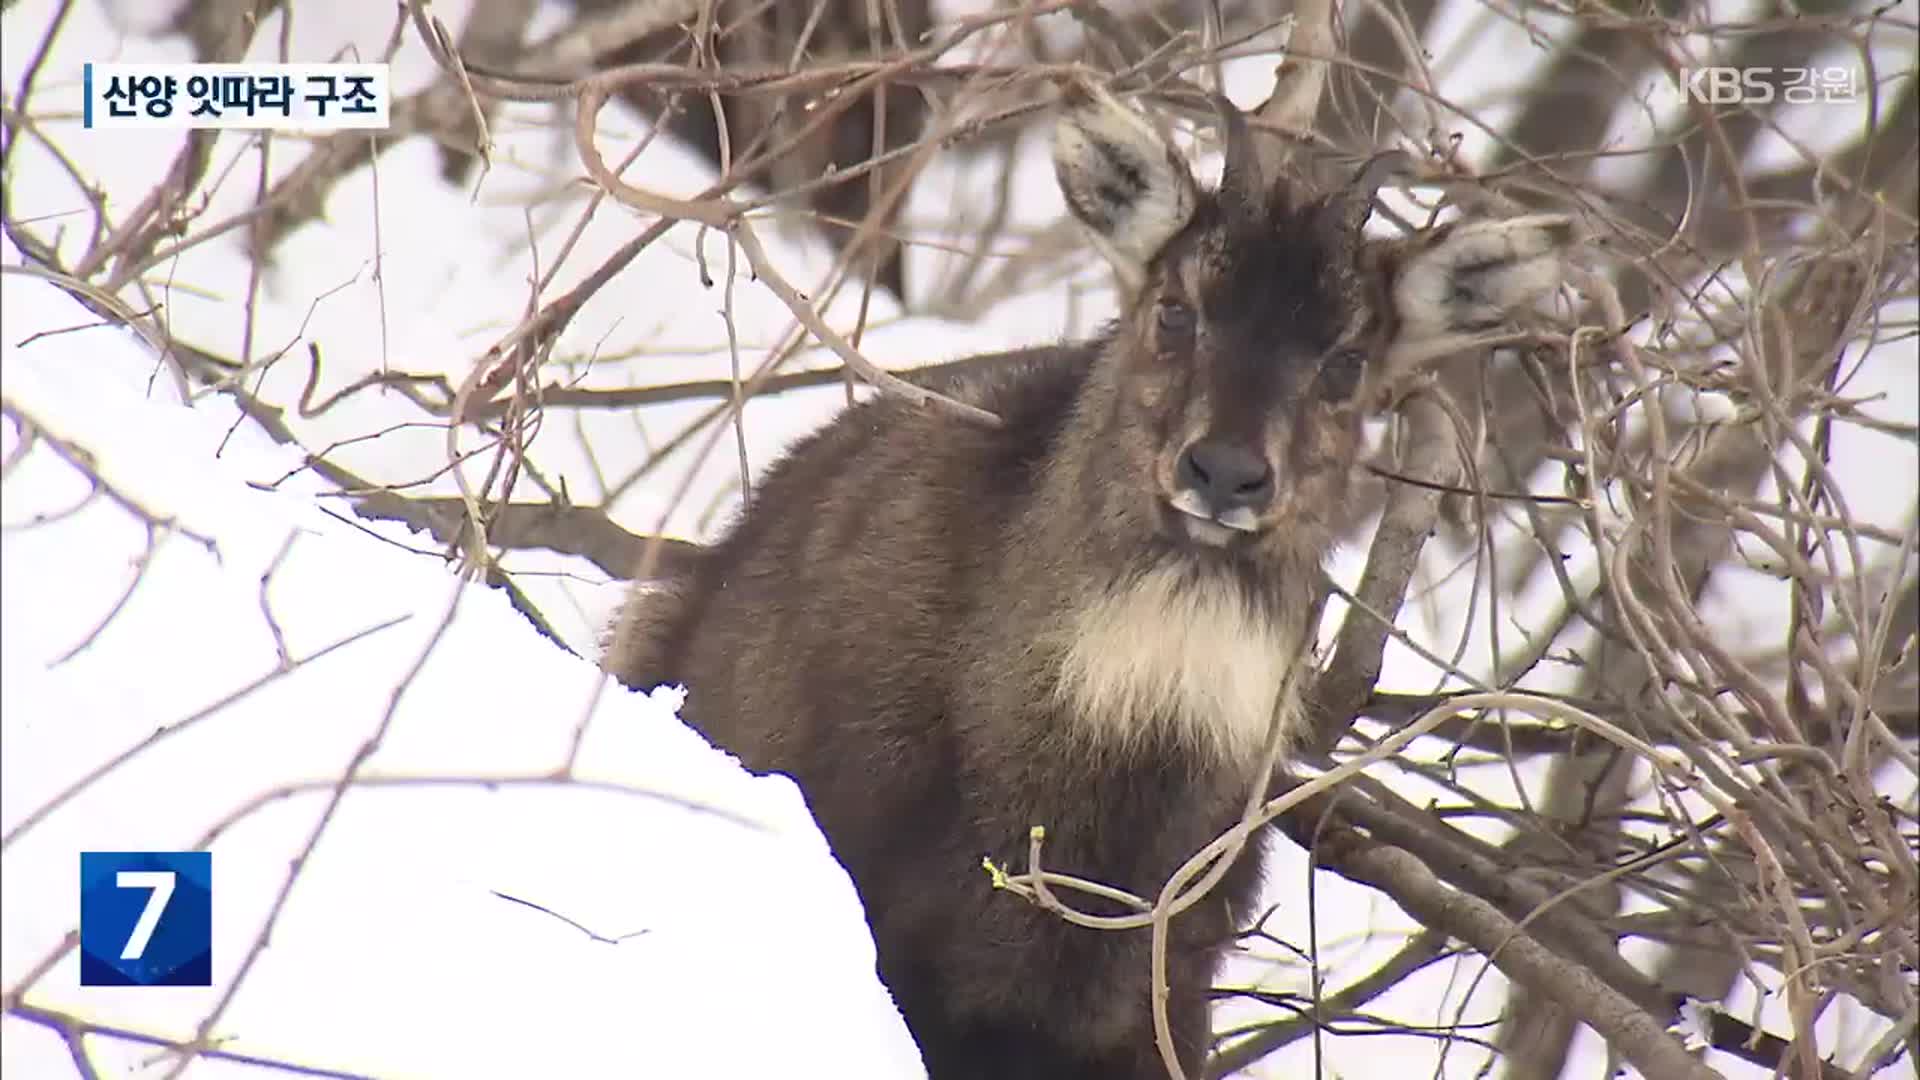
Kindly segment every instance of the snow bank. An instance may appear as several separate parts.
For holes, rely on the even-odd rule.
[[[174,519],[124,606],[89,644],[61,663],[116,606],[145,547],[145,524],[109,497],[90,499],[88,478],[44,442],[27,449],[2,489],[0,681],[1,977],[9,990],[57,954],[24,996],[29,1003],[134,1032],[186,1037],[232,993],[212,1032],[220,1051],[379,1077],[681,1076],[910,1077],[923,1074],[903,1024],[873,972],[874,951],[855,892],[785,777],[753,777],[676,720],[677,693],[630,694],[539,636],[494,590],[463,586],[403,528],[361,523],[302,479],[260,491],[300,463],[217,400],[173,405],[150,355],[119,330],[95,328],[21,344],[34,327],[84,324],[87,315],[50,286],[9,276],[0,286],[6,312],[6,407],[94,455],[97,474],[158,519]],[[193,848],[205,842],[214,855],[213,988],[80,988],[78,957],[61,942],[77,926],[79,851]],[[7,1016],[0,1062],[12,1077],[73,1075],[70,1054],[54,1031]],[[104,1075],[160,1075],[172,1064],[148,1045],[95,1035],[85,1045]],[[236,985],[298,856],[318,832],[262,952]],[[362,775],[384,780],[349,790],[323,825],[338,780],[372,740]],[[268,1075],[265,1068],[209,1058],[191,1076]],[[12,459],[23,431],[9,420],[0,452]],[[570,782],[543,780],[561,771],[584,724]],[[274,625],[297,666],[280,675]]]

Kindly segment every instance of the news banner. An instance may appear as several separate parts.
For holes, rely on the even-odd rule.
[[[386,129],[390,122],[390,87],[387,63],[87,63],[83,75],[83,127],[88,128],[202,128],[322,130]]]

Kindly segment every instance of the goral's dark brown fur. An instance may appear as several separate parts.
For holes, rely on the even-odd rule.
[[[754,769],[791,774],[861,893],[885,979],[937,1080],[1147,1080],[1164,1075],[1149,1010],[1149,932],[1082,929],[991,885],[980,859],[1024,871],[1030,827],[1046,826],[1046,867],[1153,898],[1183,861],[1232,825],[1257,781],[1270,724],[1295,718],[1282,678],[1310,636],[1319,572],[1357,451],[1363,385],[1379,358],[1453,340],[1558,282],[1553,220],[1464,224],[1382,247],[1361,237],[1370,189],[1310,198],[1263,180],[1238,114],[1228,113],[1228,160],[1219,191],[1204,192],[1149,124],[1102,93],[1070,94],[1055,151],[1066,201],[1126,283],[1127,303],[1113,328],[1093,342],[1009,354],[990,378],[942,388],[1003,418],[993,430],[886,398],[853,407],[771,469],[739,523],[669,591],[636,594],[605,663],[629,686],[686,685],[685,719]],[[1187,1073],[1197,1074],[1208,1045],[1208,984],[1260,874],[1256,841],[1205,899],[1173,920],[1168,970],[1173,1038]],[[1083,910],[1118,914],[1116,906],[1067,891]]]
[[[1081,929],[991,886],[980,857],[1022,869],[1029,826],[1045,824],[1047,865],[1151,897],[1180,863],[1237,820],[1250,777],[1197,747],[1170,740],[1102,752],[1062,733],[1075,723],[1051,702],[1050,658],[1036,643],[1049,616],[1138,557],[1108,537],[1081,533],[1051,551],[1030,542],[1098,506],[1099,489],[1045,493],[1040,476],[1065,439],[1100,344],[1016,354],[1003,377],[960,391],[1007,421],[1000,431],[980,428],[886,398],[858,406],[791,451],[756,490],[751,511],[676,592],[643,598],[632,633],[638,647],[614,671],[633,686],[675,681],[691,688],[682,716],[752,768],[791,774],[859,889],[876,937],[881,970],[936,1079],[1163,1077],[1148,1013],[1148,933]],[[1209,980],[1233,925],[1228,910],[1251,899],[1259,856],[1250,850],[1206,901],[1175,920],[1170,958],[1172,1026],[1190,1068],[1205,1052]],[[1119,913],[1070,891],[1083,910]]]

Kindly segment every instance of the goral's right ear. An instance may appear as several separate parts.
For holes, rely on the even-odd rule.
[[[1388,368],[1399,372],[1472,343],[1476,336],[1499,328],[1517,311],[1560,286],[1563,279],[1565,254],[1576,238],[1570,219],[1551,213],[1500,220],[1461,220],[1400,240],[1378,242],[1375,258],[1387,275],[1397,328],[1388,356]]]
[[[1184,160],[1145,119],[1101,88],[1074,82],[1063,90],[1063,113],[1055,129],[1053,153],[1057,179],[1069,209],[1086,228],[1095,245],[1110,262],[1129,292],[1137,291],[1144,282],[1147,263],[1192,218],[1197,200],[1196,184]]]

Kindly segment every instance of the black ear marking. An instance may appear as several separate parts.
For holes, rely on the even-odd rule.
[[[1061,116],[1054,133],[1053,155],[1057,180],[1068,208],[1131,291],[1137,290],[1144,279],[1146,263],[1190,220],[1197,204],[1197,190],[1186,163],[1145,118],[1096,85],[1074,80],[1063,87]]]
[[[1463,220],[1430,230],[1393,246],[1385,268],[1390,277],[1392,302],[1400,326],[1389,356],[1396,367],[1461,348],[1474,335],[1504,326],[1515,312],[1558,287],[1563,280],[1566,249],[1573,239],[1570,220],[1562,215],[1540,214],[1501,220]]]

